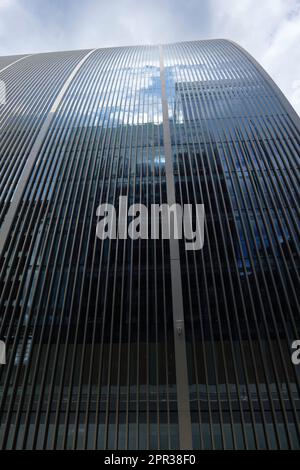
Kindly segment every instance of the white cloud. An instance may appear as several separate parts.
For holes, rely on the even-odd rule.
[[[213,0],[216,15],[214,16],[211,30],[213,35],[227,37],[237,42],[250,52],[267,71],[286,95],[299,114],[300,112],[299,93],[297,84],[300,79],[300,0],[242,0],[238,2],[234,0]]]
[[[300,114],[299,91],[300,69],[300,0],[138,0],[64,0],[0,0],[0,55],[111,46],[167,42],[196,39],[226,37],[238,42],[254,56],[268,72]]]

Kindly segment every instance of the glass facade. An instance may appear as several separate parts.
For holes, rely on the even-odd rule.
[[[157,46],[126,47],[0,58],[0,79],[6,83],[7,103],[0,107],[0,235],[1,239],[0,308],[0,339],[7,343],[7,363],[0,366],[0,446],[4,449],[282,449],[300,449],[300,368],[291,364],[291,342],[300,338],[299,279],[299,170],[300,124],[298,116],[262,68],[242,48],[227,40],[208,40]],[[128,204],[196,203],[205,205],[205,240],[203,250],[186,252],[184,239],[173,245],[169,239],[99,240],[96,236],[96,208],[102,203],[118,204],[119,195],[128,195]],[[185,323],[179,339],[177,327],[181,317]]]

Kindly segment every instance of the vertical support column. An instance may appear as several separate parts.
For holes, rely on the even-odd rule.
[[[13,195],[11,203],[0,230],[0,258],[4,253],[5,246],[17,212],[21,201],[29,178],[51,123],[55,113],[73,79],[86,60],[95,50],[95,49],[88,52],[79,62],[68,77],[56,98],[40,130],[32,147],[25,165],[22,172],[15,191]]]
[[[176,374],[179,429],[179,433],[180,449],[192,449],[192,432],[189,393],[186,348],[183,307],[183,300],[179,248],[179,244],[178,240],[174,239],[171,233],[170,244],[171,282],[172,290],[173,323],[174,331],[175,360]],[[168,104],[166,92],[166,85],[163,56],[163,48],[159,45],[160,76],[162,92],[163,131],[165,158],[166,184],[168,205],[176,204],[172,153],[170,129],[168,110]]]

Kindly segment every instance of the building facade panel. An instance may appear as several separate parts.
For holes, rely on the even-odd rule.
[[[175,449],[184,446],[205,449],[299,448],[299,371],[291,362],[291,345],[299,334],[299,122],[278,90],[246,53],[230,41],[214,40],[155,46],[144,46],[29,55],[0,73],[9,90],[7,105],[0,107],[1,219],[3,223],[21,183],[22,173],[43,123],[50,121],[28,178],[1,253],[0,336],[7,343],[7,363],[0,368],[1,448],[78,449]],[[186,251],[185,240],[178,240],[178,260],[174,260],[174,240],[162,239],[99,239],[96,235],[98,205],[109,203],[119,210],[119,196],[127,197],[128,204],[169,204],[172,186],[177,204],[205,204],[205,233],[203,250]],[[71,73],[85,57],[50,118],[48,113]],[[178,304],[185,321],[178,340]],[[188,389],[180,383],[183,368],[188,372]],[[183,346],[186,355],[177,354]]]
[[[190,294],[185,296],[185,310],[193,433],[194,445],[198,448],[273,448],[298,445],[299,416],[297,407],[299,378],[296,370],[291,367],[290,347],[299,329],[298,278],[299,268],[298,193],[299,169],[297,161],[299,137],[294,124],[278,99],[274,90],[249,60],[235,45],[229,42],[208,41],[204,43],[171,45],[167,48],[165,65],[169,78],[169,117],[172,123],[174,165],[178,202],[183,204],[191,202],[205,203],[207,217],[204,249],[200,252],[181,251],[183,290]]]

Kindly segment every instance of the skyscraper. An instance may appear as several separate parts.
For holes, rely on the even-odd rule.
[[[0,58],[0,79],[5,84],[6,100],[0,107],[0,255],[1,259],[0,338],[6,345],[6,364],[0,366],[1,405],[0,444],[3,449],[95,449],[259,449],[300,448],[299,370],[291,361],[293,341],[300,338],[299,305],[299,176],[300,120],[273,81],[248,53],[228,40],[208,40],[157,46],[142,46],[50,53]],[[205,204],[205,242],[202,250],[187,251],[183,240],[122,238],[101,240],[96,236],[97,206],[107,202],[117,207],[119,196],[127,196],[130,204]]]

